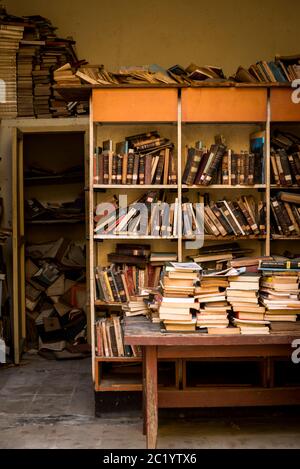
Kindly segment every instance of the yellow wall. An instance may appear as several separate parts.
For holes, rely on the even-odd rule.
[[[123,65],[157,63],[167,67],[177,63],[186,66],[192,61],[200,65],[221,65],[227,74],[233,73],[240,64],[246,66],[260,59],[271,59],[276,53],[291,54],[299,52],[299,30],[300,0],[252,0],[247,2],[242,0],[156,0],[9,0],[6,5],[9,12],[16,15],[39,14],[48,17],[59,28],[57,32],[63,36],[72,35],[77,42],[77,48],[80,58],[85,58],[91,63],[102,63],[109,69],[114,70]]]

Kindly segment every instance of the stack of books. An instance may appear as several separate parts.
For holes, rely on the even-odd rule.
[[[101,357],[122,357],[126,356],[133,357],[131,356],[141,357],[141,348],[137,346],[129,346],[124,344],[124,340],[123,323],[120,317],[113,314],[110,318],[103,318],[96,321],[95,326],[95,334],[96,356]]]
[[[300,273],[300,262],[297,260],[282,260],[284,261],[272,260],[260,262],[260,270],[262,274],[260,286],[260,299],[262,303],[266,308],[265,319],[270,321],[272,330],[275,329],[278,333],[283,327],[283,330],[299,330],[300,322],[296,320],[300,314],[300,304],[299,297],[300,291],[299,287]],[[283,326],[282,323],[290,323]]]
[[[300,54],[290,56],[284,56],[276,55],[274,61],[260,61],[250,66],[248,70],[240,66],[237,71],[234,77],[236,81],[240,82],[257,83],[289,83],[300,77]]]
[[[300,236],[300,194],[284,192],[280,192],[275,196],[271,197],[270,201],[271,201],[272,218],[271,219],[271,232],[273,238],[294,236]]]
[[[0,104],[0,114],[1,118],[13,118],[17,117],[17,66],[16,55],[19,48],[19,43],[23,36],[24,27],[7,23],[4,21],[0,21],[0,79],[4,81],[6,87],[0,92],[3,94]]]
[[[105,235],[140,236],[150,236],[166,238],[178,237],[178,208],[179,206],[177,198],[172,198],[172,194],[162,191],[151,191],[142,195],[128,206],[119,208],[117,198],[112,198],[109,206],[102,204],[96,205],[95,214],[95,221],[96,225],[94,231],[96,235]],[[171,199],[168,203],[168,198]]]
[[[233,311],[233,317],[232,321],[234,325],[240,328],[241,334],[249,335],[254,334],[269,334],[268,321],[264,318],[265,308],[259,304],[259,300],[258,296],[260,275],[247,273],[237,276],[229,277],[229,286],[227,289],[227,299],[231,306]]]
[[[194,263],[170,263],[170,266],[167,266],[161,283],[162,291],[162,298],[159,307],[159,317],[164,326],[167,331],[181,331],[186,332],[196,330],[196,319],[191,312],[200,307],[195,301],[194,293],[196,284],[199,279],[200,266]]]
[[[262,184],[264,180],[263,147],[264,148],[265,132],[257,132],[250,135],[250,142],[251,152],[245,151],[238,154],[227,148],[223,136],[215,136],[216,143],[212,145],[209,150],[202,146],[202,142],[198,141],[194,147],[187,147],[187,159],[182,178],[182,184],[187,185],[202,185],[207,186],[211,184],[234,185],[247,185]]]
[[[33,65],[37,49],[45,42],[41,41],[32,41],[23,40],[20,43],[17,59],[17,77],[18,99],[18,117],[34,117],[33,92]]]
[[[200,264],[200,265],[204,264],[203,268],[208,269],[214,269],[220,271],[228,267],[229,262],[236,258],[240,257],[242,255],[251,254],[254,250],[250,248],[243,248],[236,242],[232,242],[234,243],[218,244],[205,246],[199,250],[198,254],[192,257],[194,261]]]
[[[149,185],[154,184],[160,185],[177,184],[177,175],[176,164],[173,152],[174,145],[167,138],[161,137],[157,131],[150,132],[126,137],[124,141],[116,143],[115,150],[113,150],[113,143],[111,139],[103,142],[102,147],[97,147],[94,157],[94,183],[97,184]]]
[[[205,331],[207,330],[208,334],[216,334],[239,333],[239,330],[234,328],[229,328],[229,323],[228,314],[231,308],[226,299],[226,289],[228,285],[228,281],[226,277],[212,276],[204,276],[203,274],[199,286],[196,286],[195,293],[195,297],[200,306],[197,315],[197,327]]]
[[[202,234],[202,203],[204,206],[204,234],[222,238],[226,236],[263,236],[266,232],[265,215],[266,217],[266,207],[263,201],[256,201],[253,196],[242,196],[235,200],[226,200],[210,201],[208,195],[204,196],[199,196],[199,203],[195,204],[191,203],[187,203],[183,204],[183,236],[188,237],[194,236],[196,232]]]

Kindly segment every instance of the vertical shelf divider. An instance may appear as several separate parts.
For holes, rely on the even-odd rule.
[[[178,88],[178,95],[177,126],[177,179],[178,187],[177,191],[178,197],[178,261],[182,263],[182,253],[183,249],[182,242],[182,172],[181,174],[182,168],[182,120],[181,97],[181,90],[182,89]]]
[[[271,137],[270,132],[271,110],[270,101],[270,88],[267,91],[267,110],[266,133],[266,137],[265,160],[265,179],[266,187],[265,192],[266,214],[266,232],[265,251],[265,255],[270,256],[270,239],[271,235],[270,230],[270,178],[271,180],[270,173],[270,141]]]
[[[95,336],[94,332],[95,324],[95,306],[94,301],[95,297],[94,290],[94,267],[95,255],[94,250],[93,227],[94,198],[93,179],[93,155],[95,143],[94,138],[93,106],[92,96],[90,98],[90,110],[89,133],[89,139],[90,143],[89,148],[89,185],[88,183],[89,197],[88,212],[89,224],[88,243],[89,249],[88,253],[89,289],[89,300],[91,337],[92,359],[92,372],[93,382],[95,379],[95,366],[97,366],[95,360]]]

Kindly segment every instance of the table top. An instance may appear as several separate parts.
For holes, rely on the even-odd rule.
[[[197,345],[201,346],[242,345],[286,345],[291,344],[294,339],[300,339],[300,333],[291,333],[260,335],[208,335],[207,333],[195,332],[184,333],[168,332],[161,332],[159,324],[153,323],[145,317],[141,316],[134,317],[125,317],[124,340],[126,345],[139,345],[144,346],[148,345],[159,346],[180,346]]]

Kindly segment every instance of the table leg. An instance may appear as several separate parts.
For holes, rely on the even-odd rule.
[[[146,378],[146,423],[146,433],[147,449],[155,449],[157,441],[158,417],[158,405],[157,382],[157,350],[155,346],[146,346],[145,368]]]

